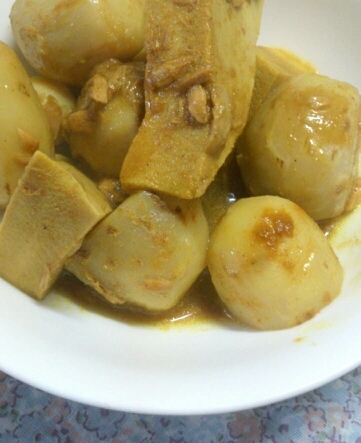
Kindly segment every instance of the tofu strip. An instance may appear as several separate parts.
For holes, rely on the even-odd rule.
[[[146,189],[189,199],[201,196],[234,146],[235,141],[242,131],[246,123],[254,84],[256,44],[259,33],[263,4],[263,0],[146,0],[146,43],[147,61],[145,85],[146,115],[125,159],[120,175],[122,185],[129,193],[139,189]]]
[[[66,162],[53,160],[41,152],[36,151],[26,168],[5,212],[0,228],[0,276],[21,290],[39,300],[44,298],[63,268],[66,259],[73,254],[80,247],[84,237],[104,216],[111,212],[110,205],[91,180]]]

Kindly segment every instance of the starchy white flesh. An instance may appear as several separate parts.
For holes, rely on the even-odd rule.
[[[21,290],[38,299],[42,299],[46,294],[63,268],[65,260],[79,248],[83,238],[92,227],[110,212],[110,207],[106,199],[97,189],[94,183],[68,163],[55,161],[37,150],[27,166],[5,212],[3,220],[0,226],[0,276]]]
[[[112,58],[100,64],[93,70],[91,78],[82,89],[76,108],[66,121],[66,132],[71,152],[74,157],[81,157],[97,174],[118,177],[123,161],[144,117],[144,78],[145,64],[141,62],[122,63]]]
[[[261,196],[238,200],[232,205],[211,236],[207,262],[212,280],[221,299],[232,315],[241,322],[253,328],[264,330],[272,330],[288,328],[299,324],[311,318],[334,299],[340,292],[343,279],[343,270],[329,243],[320,228],[303,210],[291,201],[275,196]]]
[[[38,149],[51,156],[53,155],[53,137],[47,120],[37,95],[31,83],[30,78],[13,49],[4,43],[0,41],[0,120],[1,124],[0,143],[0,208],[5,208],[26,166],[34,152]]]
[[[52,131],[54,139],[54,143],[56,146],[64,143],[63,132],[63,121],[74,111],[76,104],[76,99],[70,88],[56,81],[50,80],[41,76],[33,76],[31,79],[32,84],[38,96],[47,118]]]
[[[199,200],[184,201],[174,198],[161,199],[152,193],[142,191],[131,196],[90,232],[86,237],[80,249],[67,261],[66,268],[86,284],[94,288],[111,303],[132,305],[152,311],[165,311],[176,305],[204,268],[206,251],[208,240],[208,227]]]
[[[146,115],[125,159],[120,176],[122,186],[129,191],[147,189],[189,199],[201,196],[232,149],[246,122],[254,83],[255,65],[255,47],[259,32],[263,4],[263,0],[228,0],[147,0],[146,5],[146,42],[147,64],[145,84],[146,104]]]
[[[358,157],[360,141],[360,95],[356,88],[346,83],[313,73],[306,73],[284,82],[267,97],[248,124],[240,140],[240,154],[238,159],[244,181],[253,195],[273,194],[285,197],[297,203],[315,220],[320,220],[334,217],[343,212],[358,174]]]
[[[113,57],[123,61],[130,61],[144,47],[144,0],[20,0],[16,0],[11,10],[10,19],[15,39],[26,59],[37,72],[52,79],[68,84],[83,85],[87,79],[89,73],[94,66],[105,59]]]

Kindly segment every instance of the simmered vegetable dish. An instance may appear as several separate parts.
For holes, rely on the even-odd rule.
[[[339,295],[343,281],[343,269],[320,225],[352,209],[358,202],[360,127],[360,94],[354,86],[318,73],[314,66],[283,49],[256,45],[262,21],[263,0],[79,0],[73,3],[60,0],[16,0],[9,16],[16,44],[36,75],[28,74],[13,49],[0,41],[0,101],[8,105],[0,108],[0,204],[5,213],[0,228],[0,276],[32,297],[42,300],[64,274],[70,275],[95,295],[117,309],[132,308],[151,319],[155,314],[172,312],[207,274],[213,286],[204,285],[202,303],[207,305],[207,291],[216,293],[219,304],[236,323],[262,330],[287,329],[310,319]]]

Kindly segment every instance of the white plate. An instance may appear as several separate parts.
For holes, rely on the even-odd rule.
[[[321,385],[347,372],[361,363],[361,234],[358,221],[360,212],[347,221],[334,240],[339,256],[347,271],[343,293],[338,299],[309,322],[289,330],[277,332],[257,332],[224,327],[216,327],[163,331],[148,328],[134,327],[94,314],[85,312],[76,307],[48,302],[38,303],[0,280],[0,368],[25,382],[60,396],[93,405],[132,412],[159,414],[195,414],[228,412],[268,404],[306,391]],[[352,83],[360,88],[361,52],[361,0],[266,0],[260,43],[286,47],[306,57],[316,64],[321,72]],[[0,38],[11,42],[8,15],[12,0],[3,0],[0,5]]]

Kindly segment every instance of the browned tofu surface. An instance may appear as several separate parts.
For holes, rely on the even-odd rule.
[[[80,246],[85,234],[110,211],[110,207],[105,198],[89,179],[66,163],[54,161],[38,150],[30,161],[14,193],[6,210],[0,229],[0,276],[21,290],[36,298],[40,299],[44,297],[63,268],[65,259],[74,253]]]
[[[255,46],[259,32],[263,0],[240,1],[210,0],[148,0],[146,4],[146,40],[147,62],[145,85],[146,105],[146,115],[125,159],[120,176],[123,187],[127,190],[148,189],[188,199],[201,196],[232,149],[246,122],[254,83],[255,67]]]

